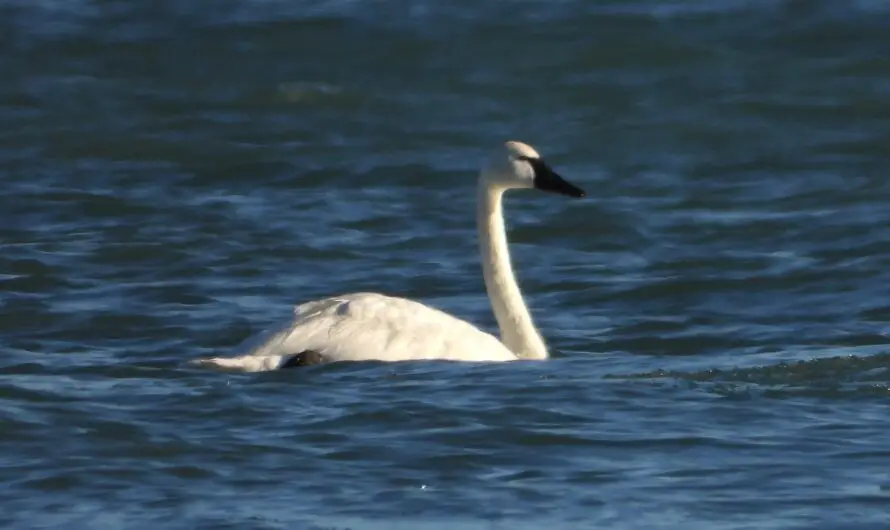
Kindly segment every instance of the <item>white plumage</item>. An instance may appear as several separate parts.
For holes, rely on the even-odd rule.
[[[326,359],[341,361],[376,360],[380,361],[438,359],[460,361],[500,361],[515,360],[516,356],[491,335],[481,331],[467,322],[453,317],[443,312],[411,300],[372,293],[357,293],[305,303],[295,308],[294,317],[277,328],[266,331],[243,345],[247,347],[247,354],[239,357],[211,359],[203,363],[221,367],[249,371],[273,370],[289,359],[291,354],[313,350]]]
[[[533,324],[513,275],[503,222],[501,200],[504,191],[514,188],[536,188],[576,197],[584,196],[582,191],[565,181],[550,169],[530,146],[519,142],[508,142],[491,159],[479,176],[477,220],[486,288],[501,331],[501,341],[467,322],[415,301],[372,293],[355,293],[310,302],[297,306],[291,319],[243,343],[235,356],[197,359],[194,364],[224,369],[252,372],[279,369],[301,354],[311,352],[313,362],[377,360],[381,361],[438,360],[491,362],[548,358],[547,348]]]

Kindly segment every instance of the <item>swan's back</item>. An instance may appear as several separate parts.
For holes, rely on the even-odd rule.
[[[354,293],[310,302],[297,306],[291,319],[243,343],[236,357],[198,360],[198,364],[248,371],[273,370],[283,365],[294,355],[309,351],[316,353],[326,362],[371,360],[392,361],[439,359],[461,361],[509,361],[517,359],[497,338],[480,330],[468,322],[453,317],[442,311],[410,300],[373,293]]]

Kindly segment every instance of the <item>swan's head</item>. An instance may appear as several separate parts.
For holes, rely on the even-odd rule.
[[[517,189],[530,188],[557,193],[572,197],[584,197],[586,192],[568,182],[550,168],[550,167],[531,146],[517,141],[509,141],[492,155],[484,169],[481,176],[482,183],[489,187],[505,189]]]

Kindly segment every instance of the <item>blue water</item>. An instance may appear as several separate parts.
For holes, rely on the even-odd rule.
[[[0,526],[11,528],[537,529],[541,528],[884,529],[890,525],[890,372],[890,6],[880,1],[575,1],[472,2],[98,1],[0,2],[0,428]],[[474,223],[475,175],[487,154],[508,138],[529,142],[590,197],[577,201],[527,191],[507,197],[511,250],[523,292],[554,355],[548,362],[501,365],[351,363],[249,375],[194,369],[183,363],[198,356],[225,355],[244,339],[287,317],[293,305],[319,297],[367,290],[414,298],[496,331],[482,282]]]

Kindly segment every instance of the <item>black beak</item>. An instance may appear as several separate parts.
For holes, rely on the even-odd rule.
[[[550,168],[546,163],[539,159],[530,162],[535,172],[534,184],[535,188],[544,191],[553,192],[576,198],[584,197],[586,194],[583,190],[568,182]]]

